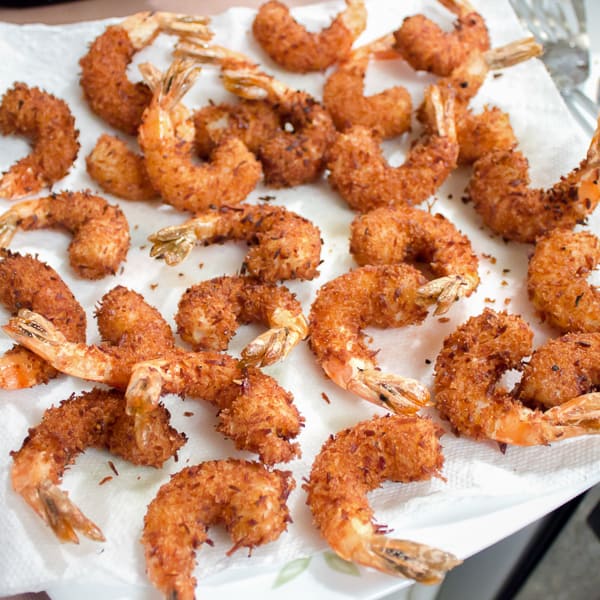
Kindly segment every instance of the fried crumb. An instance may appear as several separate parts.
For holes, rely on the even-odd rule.
[[[496,300],[492,298],[486,297],[485,299],[484,297],[484,302],[488,303],[493,304],[497,301]]]
[[[109,468],[113,471],[116,476],[120,475],[119,474],[117,469],[113,462],[114,461],[109,460],[108,463]]]
[[[331,403],[330,399],[325,392],[322,392],[321,395],[322,399],[329,404]]]
[[[109,476],[104,477],[99,483],[98,485],[103,485],[109,481],[113,479],[113,477],[109,475]]]
[[[439,319],[438,317],[438,322],[441,323],[446,323],[450,321],[451,320],[447,317],[440,317]]]

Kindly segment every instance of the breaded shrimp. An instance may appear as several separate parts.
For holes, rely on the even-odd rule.
[[[309,32],[291,16],[289,9],[285,4],[276,0],[269,0],[260,6],[252,26],[254,37],[272,60],[289,71],[304,73],[314,71],[323,71],[333,64],[342,60],[347,56],[354,42],[366,27],[367,13],[363,0],[346,0],[346,7],[332,22],[329,27],[317,33]]]
[[[489,72],[511,66],[540,55],[544,49],[530,37],[486,51],[474,50],[467,57],[464,62],[454,69],[448,77],[439,80],[437,84],[443,95],[450,94],[454,96],[455,101],[454,105],[457,137],[460,148],[458,164],[472,164],[479,158],[493,150],[512,150],[518,143],[511,125],[509,115],[498,108],[486,106],[482,113],[475,114],[469,107],[469,103],[482,86]],[[424,103],[417,112],[418,119],[424,124],[427,131],[435,131],[436,121],[430,106]]]
[[[600,289],[588,283],[587,278],[600,264],[600,238],[588,231],[573,232],[568,230],[556,229],[536,241],[533,253],[529,261],[527,282],[529,297],[533,305],[545,320],[562,332],[580,331],[600,332]]]
[[[489,33],[483,17],[473,8],[467,0],[439,0],[439,2],[458,17],[456,21],[452,32],[444,32],[437,24],[421,14],[405,18],[401,27],[394,32],[397,50],[408,63],[417,71],[427,71],[440,76],[447,76],[458,66],[464,62],[468,54],[473,50],[487,51],[490,46]]]
[[[485,309],[481,315],[469,319],[445,339],[441,351],[436,360],[434,385],[435,403],[440,414],[451,423],[458,433],[477,439],[490,439],[505,444],[524,446],[546,444],[566,438],[600,432],[600,394],[590,394],[573,398],[544,412],[526,407],[513,393],[503,387],[499,381],[503,373],[512,369],[521,369],[523,359],[531,354],[533,333],[521,317]]]
[[[152,91],[144,82],[132,83],[127,76],[127,68],[136,53],[151,43],[161,31],[176,34],[193,33],[206,41],[213,37],[207,27],[209,20],[204,17],[198,17],[153,11],[136,13],[126,18],[120,24],[110,26],[91,43],[88,53],[78,62],[82,68],[80,82],[84,97],[92,111],[112,126],[131,135],[136,134],[141,121],[142,113],[152,99]]]
[[[441,214],[433,214],[413,207],[405,206],[382,207],[356,217],[351,225],[350,251],[359,265],[377,265],[401,263],[406,261],[427,263],[436,278],[419,291],[424,295],[437,301],[436,314],[441,314],[447,311],[453,303],[462,297],[470,295],[479,285],[478,260],[472,249],[469,239]]]
[[[123,395],[115,391],[95,389],[77,396],[73,395],[58,406],[49,408],[44,414],[40,424],[30,429],[20,449],[11,453],[13,463],[11,475],[13,488],[52,529],[60,541],[79,543],[77,531],[95,541],[105,541],[100,529],[86,517],[59,486],[65,469],[76,461],[77,456],[90,447],[105,449],[136,465],[159,467],[167,460],[176,455],[178,449],[186,442],[186,437],[169,426],[170,414],[162,405],[150,417],[148,432],[150,441],[145,449],[137,448],[133,434],[134,419],[126,414]]]
[[[453,100],[449,96],[444,103],[438,87],[430,86],[428,101],[434,105],[437,127],[435,133],[422,138],[412,147],[404,164],[397,167],[391,167],[383,155],[377,137],[367,127],[355,126],[339,136],[328,152],[329,182],[353,209],[365,212],[380,206],[392,206],[404,204],[419,204],[435,192],[456,166],[459,149],[454,125]]]
[[[307,493],[307,503],[312,511],[314,523],[331,547],[341,558],[373,568],[390,575],[403,576],[425,583],[438,583],[448,570],[462,562],[451,554],[417,542],[390,538],[384,535],[386,526],[373,523],[374,513],[369,504],[367,493],[377,488],[386,480],[405,483],[438,477],[444,461],[438,437],[444,432],[429,419],[394,415],[386,415],[361,422],[330,437],[315,458],[308,482],[303,486]]]
[[[370,128],[383,139],[399,135],[410,129],[411,125],[412,102],[410,94],[404,86],[395,86],[368,97],[364,96],[365,75],[371,58],[379,59],[396,58],[398,54],[393,51],[394,36],[389,34],[354,50],[346,60],[340,64],[327,80],[323,89],[323,102],[330,114],[338,130],[343,131],[355,125],[361,125]]]
[[[311,280],[317,276],[322,244],[319,230],[312,222],[282,207],[267,204],[255,205],[246,204],[236,207],[222,207],[204,212],[183,224],[164,228],[148,237],[152,243],[151,256],[163,259],[170,265],[179,264],[198,242],[202,244],[222,243],[227,240],[242,240],[248,242],[249,250],[241,270],[267,282],[289,279]]]
[[[586,156],[579,166],[547,190],[529,188],[528,161],[522,153],[516,150],[506,151],[493,151],[476,161],[471,179],[467,188],[467,195],[487,226],[506,239],[529,243],[556,228],[572,228],[594,210],[600,200],[600,120]]]
[[[43,315],[57,327],[70,342],[86,343],[86,314],[65,283],[52,267],[31,256],[14,254],[2,249],[0,253],[0,303],[12,314],[16,315],[19,309],[27,308]],[[46,382],[57,374],[56,370],[44,360],[22,346],[15,346],[0,357],[0,389],[17,389],[29,387]]]
[[[4,95],[0,104],[0,134],[5,135],[20,134],[30,139],[33,151],[10,167],[0,178],[0,197],[13,199],[37,193],[44,187],[49,187],[67,174],[77,156],[80,145],[78,139],[79,133],[75,126],[75,120],[67,104],[62,100],[36,87],[30,87],[23,83],[16,83]]]
[[[241,353],[244,364],[259,367],[269,365],[284,358],[296,344],[308,336],[308,323],[302,311],[302,306],[286,286],[264,283],[249,276],[224,276],[201,282],[187,289],[180,300],[175,318],[178,332],[183,340],[191,344],[194,350],[226,350],[239,325],[256,321],[268,325],[269,329],[247,345]]]
[[[215,206],[236,204],[244,200],[257,184],[262,174],[260,164],[239,138],[233,137],[224,138],[214,149],[208,162],[199,165],[193,160],[195,132],[191,113],[180,101],[193,83],[199,68],[194,61],[187,59],[176,59],[161,78],[149,106],[144,112],[138,134],[138,141],[142,150],[147,173],[152,186],[160,195],[163,201],[172,205],[179,210],[195,212]],[[140,69],[148,81],[156,79],[157,73],[149,64],[142,64]]]
[[[117,137],[102,133],[95,146],[86,158],[86,165],[87,171],[91,178],[98,183],[105,192],[127,200],[151,200],[159,198],[149,179],[143,157],[131,150],[125,142]]]
[[[429,404],[429,393],[426,387],[417,381],[393,374],[385,374],[378,369],[375,359],[376,353],[367,347],[362,329],[369,325],[385,328],[421,323],[427,315],[427,310],[419,296],[419,290],[427,283],[427,279],[417,270],[409,265],[402,263],[397,265],[363,266],[329,281],[320,288],[310,310],[309,321],[309,344],[323,370],[333,382],[371,402],[397,413],[412,413]]]
[[[285,501],[296,485],[289,471],[268,470],[260,463],[231,459],[207,461],[195,466],[185,468],[171,477],[170,481],[161,487],[146,513],[141,541],[145,548],[146,568],[150,580],[168,599],[194,600],[197,581],[193,574],[195,566],[195,552],[204,542],[212,545],[207,535],[208,527],[218,523],[223,524],[231,536],[234,546],[227,552],[228,556],[241,547],[252,548],[276,540],[292,520]]]
[[[7,247],[17,230],[31,230],[56,227],[65,229],[74,235],[69,247],[69,258],[72,267],[80,277],[88,279],[99,279],[109,275],[114,275],[126,258],[130,243],[129,225],[124,214],[118,206],[109,204],[106,200],[87,191],[63,192],[49,196],[20,202],[12,207],[0,216],[0,247]]]

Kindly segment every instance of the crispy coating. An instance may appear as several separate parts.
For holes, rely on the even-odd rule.
[[[53,530],[59,540],[78,543],[77,530],[92,539],[100,540],[104,539],[98,527],[86,518],[59,487],[65,469],[74,463],[77,457],[89,447],[104,449],[136,465],[161,467],[165,461],[174,456],[186,440],[185,436],[169,426],[170,414],[162,405],[151,415],[149,427],[149,443],[146,449],[137,448],[134,435],[134,418],[126,414],[124,397],[120,393],[96,388],[77,396],[73,395],[58,406],[47,409],[39,425],[30,429],[20,449],[11,453],[13,459],[12,484],[14,489]]]
[[[252,26],[252,30],[255,38],[271,59],[289,71],[304,73],[314,71],[323,71],[328,67],[346,57],[350,51],[354,41],[366,27],[367,15],[363,0],[346,0],[347,7],[332,22],[328,28],[316,33],[310,33],[291,16],[289,9],[285,4],[276,0],[269,0],[260,6]]]
[[[408,17],[404,20],[400,28],[394,32],[397,50],[407,62],[417,71],[428,71],[439,76],[447,76],[458,66],[464,62],[470,52],[475,49],[483,51],[488,50],[490,46],[489,34],[483,17],[472,8],[466,0],[440,0],[441,3],[458,17],[454,24],[454,30],[450,32],[445,32],[435,23],[428,18],[421,14]]]
[[[109,204],[106,200],[87,191],[63,192],[49,196],[20,202],[14,205],[0,217],[0,246],[6,247],[18,228],[25,231],[46,228],[63,228],[74,235],[69,247],[69,258],[72,267],[80,277],[87,279],[98,279],[115,274],[122,263],[126,258],[130,243],[129,225],[124,214],[118,206]]]
[[[130,149],[126,143],[117,137],[106,134],[102,134],[98,139],[95,146],[86,158],[86,165],[87,171],[91,178],[98,183],[104,191],[123,199],[132,200],[153,200],[159,196],[152,186],[147,173],[143,157]]]
[[[367,494],[381,485],[386,480],[405,483],[439,477],[444,462],[439,439],[443,431],[429,419],[396,415],[386,415],[361,422],[330,437],[325,443],[314,461],[308,482],[304,486],[315,525],[331,547],[341,558],[370,567],[391,575],[402,575],[421,582],[432,583],[441,580],[446,571],[461,562],[451,555],[418,543],[385,537],[386,526],[374,523],[374,513],[369,503]]]
[[[58,328],[69,341],[84,343],[86,338],[86,316],[85,312],[66,284],[52,267],[32,256],[15,254],[3,250],[0,260],[0,303],[12,314],[16,314],[22,307],[42,314]],[[18,389],[44,383],[57,374],[56,370],[44,360],[22,346],[14,346],[0,358],[0,389]]]
[[[258,463],[232,459],[209,461],[182,470],[171,477],[170,481],[162,486],[149,506],[145,517],[142,537],[149,579],[166,597],[181,600],[194,600],[197,581],[193,574],[196,563],[195,552],[204,543],[211,543],[207,535],[208,528],[214,524],[223,524],[231,536],[234,546],[227,552],[228,556],[241,547],[252,548],[276,540],[291,521],[286,501],[295,484],[290,472],[267,469]]]
[[[562,332],[580,331],[595,332],[600,331],[600,292],[597,287],[588,283],[587,278],[600,263],[600,238],[588,231],[573,232],[568,230],[556,229],[538,240],[529,261],[527,281],[529,297],[533,305],[545,320]]]
[[[0,177],[0,197],[13,199],[37,193],[44,187],[48,187],[65,176],[76,159],[80,145],[78,139],[79,133],[75,126],[75,120],[67,104],[62,100],[36,87],[32,87],[18,82],[5,93],[0,104],[0,134],[5,135],[19,134],[28,137],[32,146],[31,152],[12,166]]]
[[[597,416],[600,399],[594,396],[574,398],[545,412],[527,407],[512,393],[500,384],[502,374],[512,369],[521,370],[523,358],[531,354],[533,333],[521,317],[485,309],[481,315],[472,317],[446,338],[435,365],[434,391],[436,407],[440,413],[460,433],[476,439],[491,439],[501,443],[525,446],[544,444],[571,437],[600,432],[600,422]]]
[[[250,247],[241,270],[266,282],[290,279],[310,280],[318,275],[322,243],[319,229],[307,219],[282,207],[265,204],[255,205],[246,204],[236,207],[225,206],[198,214],[195,218],[181,225],[165,228],[148,237],[153,243],[151,256],[165,259],[170,266],[181,262],[198,242],[205,245],[233,240],[246,241]]]

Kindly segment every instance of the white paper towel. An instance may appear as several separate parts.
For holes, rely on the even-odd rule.
[[[147,586],[140,535],[145,507],[171,473],[201,460],[251,455],[235,451],[231,443],[215,432],[215,409],[196,401],[165,397],[175,427],[188,433],[189,440],[176,462],[170,460],[162,470],[134,467],[101,451],[87,451],[66,474],[63,485],[79,508],[103,529],[107,542],[99,544],[83,539],[79,546],[61,545],[28,506],[10,489],[10,451],[20,447],[29,427],[36,426],[46,408],[92,385],[63,375],[47,385],[23,391],[1,393],[0,484],[0,595],[48,589],[67,584]],[[559,493],[567,499],[600,480],[600,439],[589,437],[538,448],[510,448],[503,455],[495,444],[459,439],[449,433],[443,437],[446,479],[407,485],[387,484],[371,495],[379,523],[386,523],[400,536],[421,540],[466,557],[549,510],[543,498]],[[299,438],[304,456],[282,468],[291,468],[298,484],[289,501],[294,522],[277,542],[254,550],[250,559],[243,551],[226,558],[229,541],[217,528],[210,532],[216,546],[200,548],[196,573],[201,583],[223,580],[219,571],[244,579],[324,549],[324,544],[312,525],[301,484],[309,472],[312,459],[329,434],[381,411],[341,390],[326,380],[304,342],[282,363],[267,369],[285,388],[291,390],[307,424]],[[460,200],[470,171],[459,168],[436,195],[434,210],[447,215],[469,236],[480,259],[481,286],[475,295],[452,306],[447,323],[431,317],[421,327],[371,332],[382,368],[431,383],[432,364],[444,338],[469,316],[478,314],[487,306],[522,314],[535,329],[537,345],[553,334],[536,318],[527,299],[525,277],[530,246],[503,242],[482,228],[477,214]],[[88,312],[88,343],[99,341],[92,310],[104,293],[119,283],[140,292],[172,322],[182,291],[197,281],[238,271],[246,248],[235,243],[195,249],[184,264],[171,268],[149,258],[147,236],[161,227],[183,221],[186,217],[166,205],[108,200],[120,203],[130,222],[133,243],[125,267],[118,275],[94,283],[78,279],[69,267],[66,251],[69,236],[56,230],[18,233],[10,248],[37,255],[59,271]],[[81,151],[70,173],[53,190],[99,189],[85,171],[85,158],[107,126],[91,113],[81,96],[78,61],[90,43],[112,20],[57,27],[0,25],[0,90],[4,91],[20,80],[42,88],[69,102],[80,131]],[[523,152],[529,157],[534,185],[549,185],[578,164],[588,144],[569,114],[541,63],[534,59],[488,79],[473,104],[495,104],[509,113]],[[307,311],[320,285],[355,266],[348,252],[348,227],[354,215],[324,180],[315,184],[274,192],[260,186],[249,196],[252,201],[266,194],[277,196],[274,201],[311,219],[321,227],[324,243],[320,278],[311,282],[287,282]],[[296,75],[279,71],[254,41],[249,28],[255,11],[239,8],[214,17],[215,42],[251,54],[277,77],[320,98],[325,74]],[[363,44],[399,26],[404,16],[424,12],[449,29],[454,17],[435,2],[368,0],[368,27],[357,42]],[[408,85],[417,106],[430,75],[412,73],[400,59],[371,65],[367,75],[367,94],[398,84]],[[487,20],[494,47],[524,36],[506,1],[481,0],[472,2]],[[217,71],[207,67],[184,102],[191,107],[232,98],[220,86]],[[338,1],[294,9],[294,15],[314,30],[324,27],[344,4]],[[168,65],[173,39],[162,35],[151,47],[139,53],[134,63],[150,60],[163,69]],[[2,171],[28,151],[23,139],[2,138],[0,165]],[[418,129],[416,122],[413,134],[384,143],[385,151],[393,164],[399,164]],[[230,351],[234,354],[260,330],[249,325],[234,338]],[[495,527],[486,530],[477,523],[496,514]],[[590,229],[599,231],[599,211],[588,220]],[[10,347],[11,341],[1,338],[0,351]],[[464,521],[460,537],[452,526]],[[117,466],[118,477],[109,469],[109,459]],[[131,78],[140,79],[134,64],[130,70]],[[114,478],[100,487],[99,482],[109,474]],[[362,582],[376,582],[368,572]],[[2,311],[0,321],[5,322],[9,314]],[[3,200],[2,211],[12,204]]]

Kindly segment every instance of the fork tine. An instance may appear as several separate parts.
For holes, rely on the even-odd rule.
[[[511,3],[522,25],[530,31],[538,41],[544,43],[549,41],[547,33],[539,25],[539,19],[532,9],[528,2],[521,0],[511,0]]]

